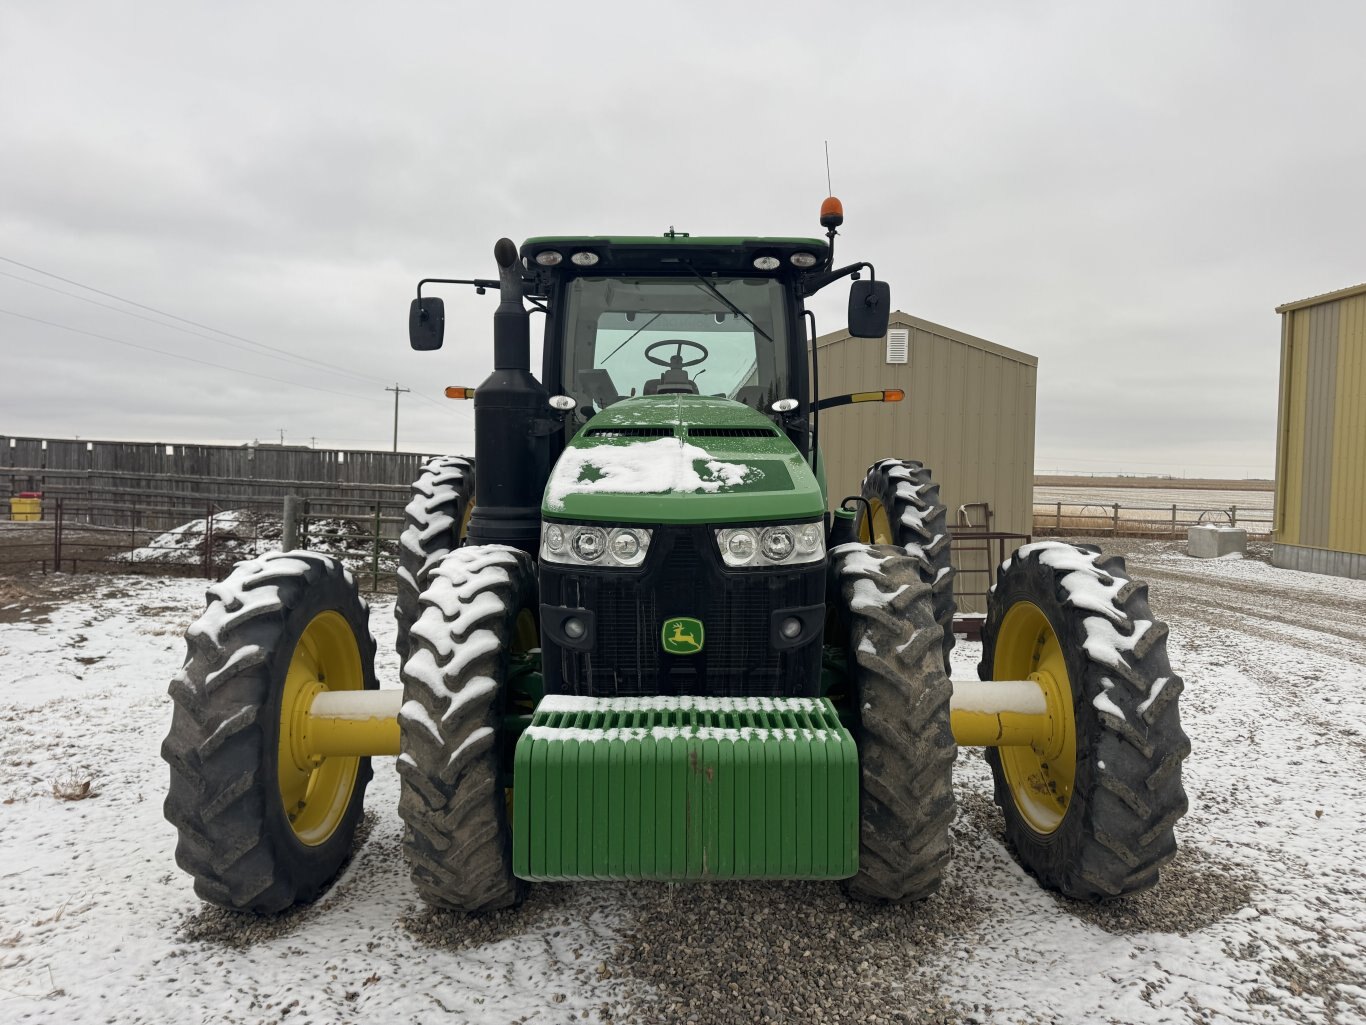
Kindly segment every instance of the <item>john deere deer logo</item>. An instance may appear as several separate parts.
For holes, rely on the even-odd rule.
[[[675,617],[664,621],[662,632],[662,644],[665,652],[675,655],[686,655],[693,654],[703,649],[704,633],[703,625],[699,620],[688,617]]]

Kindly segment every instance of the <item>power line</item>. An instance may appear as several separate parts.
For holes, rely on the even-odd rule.
[[[0,255],[0,260],[106,297],[159,315],[267,350],[298,359],[302,359],[325,369],[332,369],[326,363],[306,357],[300,357],[283,349],[188,319],[168,312],[77,281],[5,256]],[[371,382],[383,382],[380,378],[340,371]]]
[[[412,393],[418,399],[425,401],[447,413],[462,417],[473,422],[473,414],[467,412],[458,406],[448,406],[437,400],[433,399],[418,390]]]
[[[237,343],[130,311],[83,296],[27,279],[21,276],[0,270],[0,275],[39,288],[73,299],[166,328],[204,339],[219,345],[224,345],[259,356],[290,362],[310,370],[321,368],[331,373],[352,377],[368,383],[381,380],[340,368],[331,367],[320,361],[279,350],[283,354],[278,355],[268,352],[259,352]]]
[[[351,393],[344,393],[314,385],[302,384],[251,371],[231,367],[179,353],[165,350],[85,330],[0,308],[0,313],[21,319],[78,334],[213,368],[266,380],[294,388],[302,388],[351,399],[374,400],[369,397]]]
[[[307,369],[318,368],[371,383],[383,383],[383,379],[331,366],[326,363],[179,316],[5,256],[0,255],[0,260],[138,308],[279,354],[271,357],[268,352],[256,353],[270,358],[285,359]],[[4,310],[0,310],[15,316],[67,330],[205,365],[330,394],[344,395],[349,398],[362,397],[351,393],[343,393],[309,385],[302,385],[250,371],[239,370],[192,357],[94,333]],[[106,309],[215,342],[219,339],[111,306],[0,270],[0,275]],[[472,414],[444,405],[416,391],[416,396],[439,408],[445,413],[472,420]]]

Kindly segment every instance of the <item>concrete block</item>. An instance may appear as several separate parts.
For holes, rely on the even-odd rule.
[[[1216,558],[1234,553],[1245,554],[1247,545],[1247,534],[1245,529],[1224,526],[1208,525],[1190,527],[1188,534],[1188,556],[1196,558]]]

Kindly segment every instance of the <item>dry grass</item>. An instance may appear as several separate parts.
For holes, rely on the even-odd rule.
[[[54,798],[67,801],[79,801],[99,796],[100,792],[98,785],[101,779],[101,774],[88,772],[69,772],[53,780],[52,791]]]

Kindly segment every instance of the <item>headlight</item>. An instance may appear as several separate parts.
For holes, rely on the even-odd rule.
[[[819,523],[727,528],[716,530],[716,538],[724,564],[733,568],[772,567],[820,562],[826,555],[824,533]]]
[[[587,527],[576,531],[571,542],[571,549],[574,555],[584,562],[595,562],[603,556],[606,548],[606,535],[602,529],[595,527]]]
[[[787,527],[773,527],[765,530],[761,536],[761,550],[764,556],[775,562],[781,562],[787,559],[793,552],[795,545],[794,533]]]
[[[542,529],[541,558],[549,562],[581,566],[636,567],[642,565],[647,553],[651,536],[650,530],[636,527],[607,529],[598,526],[544,523]]]

